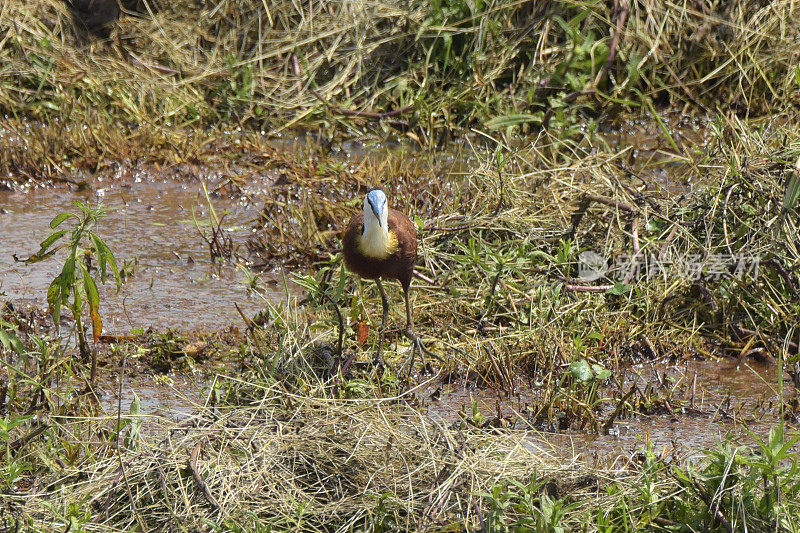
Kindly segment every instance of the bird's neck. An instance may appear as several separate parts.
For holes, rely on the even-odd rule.
[[[377,259],[383,259],[391,255],[397,250],[398,244],[396,236],[393,232],[381,226],[373,219],[365,219],[363,231],[358,242],[359,251],[365,256]]]

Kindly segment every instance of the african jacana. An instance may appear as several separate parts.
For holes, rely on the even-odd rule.
[[[349,270],[366,279],[374,279],[381,295],[383,313],[376,364],[382,365],[381,355],[389,304],[381,279],[385,278],[398,280],[403,288],[407,320],[405,334],[412,342],[412,351],[409,359],[413,364],[414,350],[419,347],[421,354],[426,353],[438,357],[424,348],[413,330],[413,320],[409,296],[410,285],[417,254],[417,234],[415,226],[404,213],[388,207],[386,194],[381,188],[371,188],[367,193],[364,201],[363,212],[354,216],[342,234],[344,261]]]

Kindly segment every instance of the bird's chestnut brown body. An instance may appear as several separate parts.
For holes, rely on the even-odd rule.
[[[412,342],[411,354],[408,361],[413,366],[413,358],[418,348],[421,354],[430,352],[426,350],[413,330],[413,319],[409,296],[411,280],[417,255],[417,234],[415,226],[407,216],[401,212],[388,207],[388,200],[384,191],[379,188],[371,188],[364,198],[363,211],[352,218],[342,234],[344,260],[348,269],[364,279],[374,279],[380,293],[383,312],[377,353],[375,361],[378,366],[383,365],[381,356],[389,307],[388,297],[380,279],[397,279],[402,286],[406,313],[406,323],[405,334]],[[344,373],[353,357],[352,355],[345,364],[342,371]]]
[[[361,238],[364,232],[364,213],[359,213],[354,216],[342,234],[344,260],[348,269],[366,279],[376,279],[380,278],[397,279],[406,291],[409,287],[417,255],[417,232],[413,224],[406,215],[389,207],[387,220],[391,243],[391,247],[384,257],[365,255],[361,245]]]

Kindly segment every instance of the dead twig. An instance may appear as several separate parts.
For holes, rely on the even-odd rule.
[[[415,277],[431,285],[436,285],[436,283],[434,279],[428,277],[423,274],[422,274],[415,269],[412,274]]]
[[[35,429],[29,433],[9,443],[9,448],[13,450],[17,450],[21,448],[26,445],[26,444],[40,435],[50,427],[47,423],[40,425]]]
[[[633,256],[631,261],[632,265],[625,278],[623,283],[629,284],[637,273],[641,256],[638,234],[638,220],[634,219],[632,222],[632,236],[631,234],[633,252]]]
[[[738,326],[733,327],[740,335],[757,336],[770,341],[779,345],[783,345],[784,341],[759,331],[749,329]],[[793,351],[793,353],[800,353],[800,344],[788,341],[784,343],[788,349]]]
[[[450,227],[434,226],[424,228],[428,231],[447,232],[452,232],[463,231],[474,227],[474,224],[462,224],[455,226]]]
[[[733,529],[732,526],[722,513],[717,506],[713,505],[713,501],[709,495],[705,490],[698,482],[691,480],[691,486],[696,492],[701,499],[708,507],[709,511],[711,511],[714,517],[723,527],[728,533],[733,533]],[[672,475],[681,485],[685,484],[673,474]]]
[[[615,286],[611,285],[591,286],[585,285],[565,284],[564,289],[569,291],[576,292],[585,292],[602,293],[610,290]]]
[[[575,237],[578,227],[592,202],[601,203],[621,210],[634,215],[639,213],[638,209],[622,202],[603,196],[595,194],[585,194],[582,198],[577,208],[571,217],[570,228],[566,236],[571,239]]]
[[[246,316],[239,306],[237,302],[234,302],[234,306],[241,317],[245,323],[246,326],[248,330],[252,330],[255,326],[255,324],[251,319]]]
[[[634,207],[619,201],[604,196],[593,194],[588,194],[584,197],[589,201],[601,203],[614,207],[632,214],[638,214],[639,210]]]
[[[631,388],[619,402],[615,410],[606,422],[602,425],[601,430],[603,434],[608,434],[610,429],[613,424],[615,420],[621,413],[625,405],[631,397],[638,389],[635,383]]]
[[[614,0],[614,12],[613,16],[616,20],[616,26],[609,49],[609,54],[606,62],[600,70],[594,81],[594,87],[597,87],[603,79],[612,65],[615,59],[621,34],[626,22],[629,12],[628,0]]]
[[[189,467],[192,472],[195,482],[211,506],[218,512],[222,512],[222,509],[214,497],[211,493],[209,488],[200,475],[197,469],[197,461],[202,445],[205,440],[205,437],[199,440],[190,455],[189,462]]]
[[[772,265],[784,281],[787,286],[790,290],[794,298],[794,299],[798,299],[799,295],[798,293],[798,289],[791,276],[780,261],[780,260],[775,257],[771,257],[767,262]]]
[[[659,261],[663,261],[666,256],[669,246],[669,245],[674,238],[677,232],[678,225],[673,225],[671,230],[661,247],[658,258]]]

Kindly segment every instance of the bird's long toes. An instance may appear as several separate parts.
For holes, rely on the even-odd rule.
[[[413,347],[419,350],[421,357],[427,355],[434,358],[440,362],[444,363],[444,359],[440,356],[426,348],[420,339],[416,334],[411,327],[407,327],[405,334],[408,339],[412,342]]]
[[[400,368],[397,375],[402,375],[405,370],[406,379],[409,377],[413,369],[416,353],[418,346],[418,342],[412,342],[411,351],[409,356]]]
[[[382,346],[379,346],[376,356],[373,361],[373,365],[378,368],[382,368],[384,367],[384,363],[382,355]]]

